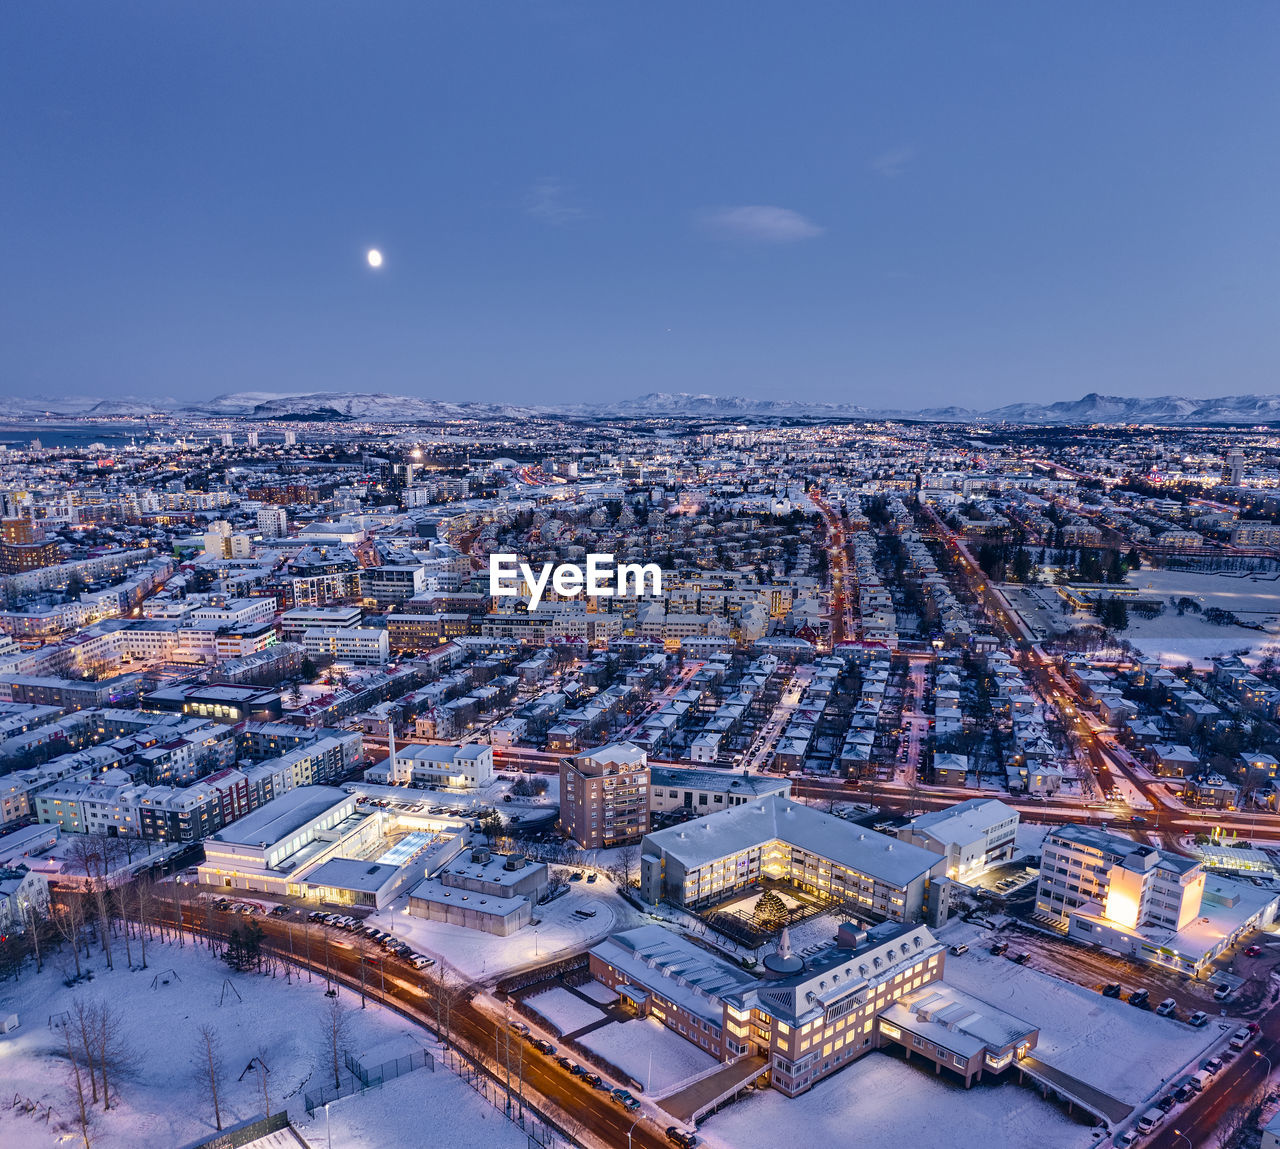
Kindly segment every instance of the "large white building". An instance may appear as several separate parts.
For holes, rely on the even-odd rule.
[[[487,785],[493,778],[493,746],[479,743],[461,744],[424,744],[412,743],[398,747],[392,742],[388,759],[365,772],[366,781],[377,783],[405,783],[421,786],[431,785],[472,789]]]
[[[961,882],[968,882],[992,866],[1009,860],[1013,857],[1019,813],[995,799],[970,799],[948,808],[923,814],[899,832],[898,838],[946,857],[947,876]]]
[[[1135,960],[1163,965],[1194,976],[1203,973],[1212,961],[1243,936],[1275,921],[1280,899],[1274,891],[1229,878],[1206,875],[1200,862],[1086,826],[1069,825],[1053,830],[1044,840],[1036,910],[1065,924],[1069,938],[1127,955]]]
[[[928,850],[852,824],[781,796],[770,796],[645,836],[641,849],[641,895],[651,902],[665,900],[686,907],[706,906],[747,889],[764,879],[781,879],[809,892],[838,902],[860,916],[911,922],[925,917],[931,922],[945,922],[949,897],[945,858]]]
[[[339,662],[372,665],[385,664],[389,659],[389,636],[384,628],[354,627],[317,627],[302,631],[301,644],[308,655],[314,657],[327,657]]]
[[[199,867],[199,881],[210,886],[283,895],[304,870],[340,854],[359,851],[374,841],[380,832],[377,819],[357,811],[357,796],[329,786],[306,786],[288,792],[220,830],[205,841],[205,860]]]

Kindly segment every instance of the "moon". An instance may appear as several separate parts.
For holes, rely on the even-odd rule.
[[[366,256],[368,264],[371,268],[380,268],[383,263],[383,254],[377,249],[370,249]]]

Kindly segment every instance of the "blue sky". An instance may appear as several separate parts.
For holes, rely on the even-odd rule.
[[[1280,391],[1280,7],[1272,3],[712,3],[505,2],[93,4],[6,5],[0,28],[0,394],[207,395],[230,391],[381,390],[456,400],[570,402],[660,389],[920,407],[1073,398],[1088,392],[1206,395]],[[363,260],[370,246],[386,255],[376,273]]]

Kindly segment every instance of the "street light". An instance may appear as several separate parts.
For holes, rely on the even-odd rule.
[[[1188,1135],[1179,1130],[1175,1129],[1173,1132],[1176,1137],[1186,1141],[1189,1149],[1194,1149],[1194,1145]]]
[[[1262,1058],[1266,1063],[1266,1077],[1269,1081],[1272,1069],[1272,1065],[1270,1057],[1257,1050],[1253,1051],[1255,1057]]]
[[[628,1131],[628,1149],[632,1149],[632,1134],[635,1127],[643,1118],[642,1114],[639,1118],[638,1116]]]

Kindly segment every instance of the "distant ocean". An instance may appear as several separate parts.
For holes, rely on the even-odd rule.
[[[161,424],[148,425],[142,422],[119,422],[90,424],[71,422],[0,422],[0,441],[12,449],[26,449],[33,439],[39,439],[43,447],[61,447],[84,448],[93,443],[101,443],[110,448],[126,447],[133,438],[140,444],[154,438],[154,431],[159,429],[163,438],[171,439],[175,436],[172,427]]]

